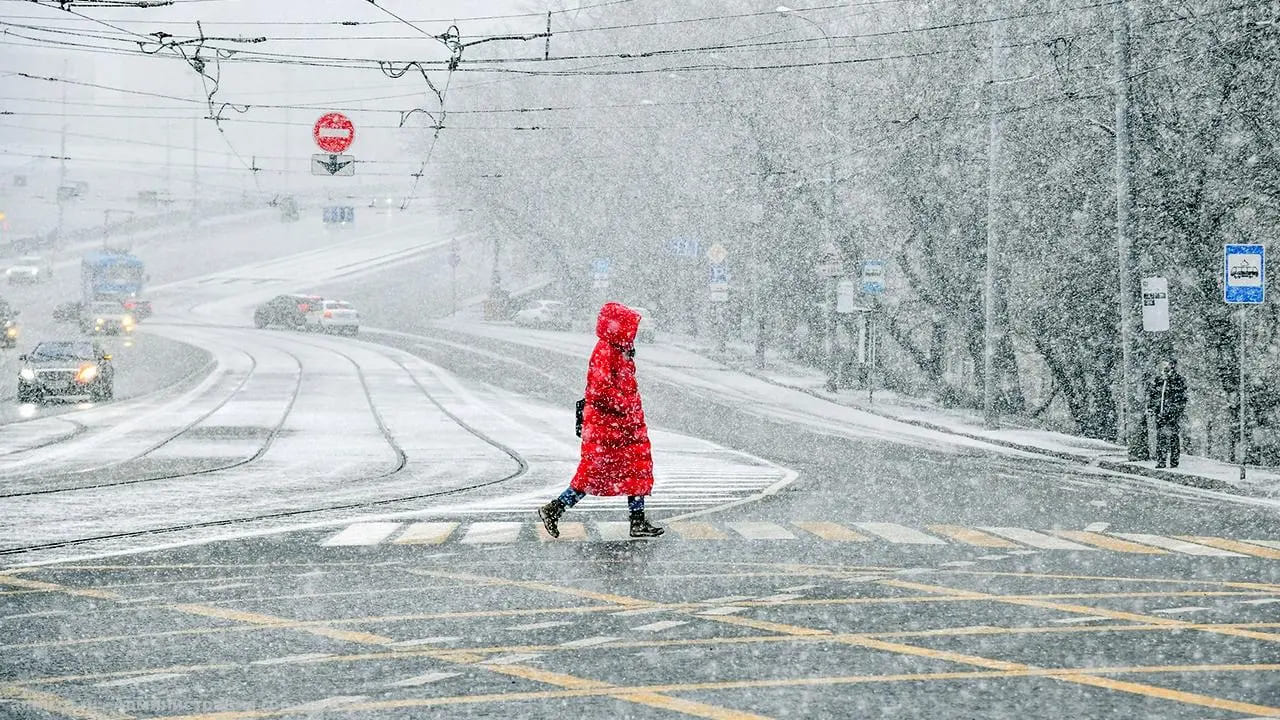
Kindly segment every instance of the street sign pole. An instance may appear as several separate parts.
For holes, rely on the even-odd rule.
[[[1266,275],[1265,266],[1265,247],[1260,244],[1226,244],[1224,248],[1223,274],[1224,300],[1227,304],[1246,305],[1255,305],[1265,302]],[[1248,449],[1245,402],[1246,398],[1246,309],[1242,307],[1237,310],[1239,319],[1238,356],[1239,371],[1238,402],[1239,420],[1237,449],[1241,481],[1246,478],[1246,460]]]
[[[1240,480],[1246,480],[1246,459],[1248,447],[1246,432],[1246,422],[1245,405],[1246,395],[1245,344],[1246,332],[1245,309],[1241,308],[1238,312],[1239,318],[1239,347],[1238,351],[1239,377],[1239,458]]]

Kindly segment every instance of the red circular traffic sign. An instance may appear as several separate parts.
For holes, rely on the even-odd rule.
[[[338,154],[348,149],[354,140],[354,125],[346,116],[340,113],[327,113],[319,118],[316,122],[313,129],[313,136],[318,146],[327,153]]]

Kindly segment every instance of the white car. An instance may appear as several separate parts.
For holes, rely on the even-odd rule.
[[[338,300],[323,300],[319,305],[310,309],[305,316],[305,324],[308,329],[313,331],[354,336],[358,334],[359,326],[359,313],[349,302]]]
[[[537,300],[516,313],[514,319],[517,324],[530,327],[543,327],[567,330],[571,325],[571,321],[566,303],[554,300]]]
[[[124,335],[131,334],[135,329],[136,321],[132,314],[125,309],[118,301],[96,301],[84,306],[81,312],[80,321],[81,331],[86,334],[93,335]]]
[[[42,257],[33,255],[20,257],[13,265],[6,269],[5,274],[10,284],[25,283],[31,284],[46,281],[52,278],[53,271],[51,263]]]
[[[638,307],[632,307],[633,310],[640,314],[641,318],[638,327],[636,341],[642,343],[653,343],[656,339],[656,326],[649,311],[644,308]]]

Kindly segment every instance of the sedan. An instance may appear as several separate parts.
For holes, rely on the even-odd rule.
[[[102,401],[112,399],[114,392],[114,369],[110,362],[112,358],[97,343],[87,340],[42,341],[28,354],[20,356],[22,366],[19,372],[17,398],[20,403],[42,402],[51,399]]]

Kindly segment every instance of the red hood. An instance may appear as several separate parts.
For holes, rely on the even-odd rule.
[[[600,311],[597,322],[597,338],[619,347],[630,347],[634,344],[641,316],[633,310],[619,303],[610,302],[605,304]]]

